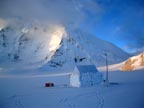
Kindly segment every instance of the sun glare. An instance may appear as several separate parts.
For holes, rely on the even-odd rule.
[[[61,46],[59,45],[62,39],[62,38],[64,35],[66,33],[64,28],[62,27],[55,27],[54,32],[52,33],[49,45],[49,51],[54,51],[58,48]]]
[[[6,27],[8,22],[3,19],[0,18],[0,31],[4,28]]]

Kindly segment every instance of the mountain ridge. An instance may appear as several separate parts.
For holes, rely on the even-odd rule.
[[[144,52],[140,53],[140,54],[130,57],[122,62],[115,64],[109,65],[108,67],[109,71],[120,71],[127,72],[131,72],[135,70],[139,70],[144,69]],[[99,67],[97,68],[101,71],[105,71],[106,69],[105,65],[104,67]]]
[[[129,54],[128,54],[121,49],[117,47],[113,44],[100,39],[86,32],[85,32],[78,29],[76,30],[66,30],[68,31],[67,38],[64,38],[61,43],[60,48],[58,49],[53,57],[53,59],[44,66],[44,68],[49,67],[51,66],[55,68],[56,67],[59,71],[59,67],[62,67],[69,64],[71,68],[71,70],[73,69],[75,65],[89,64],[93,64],[97,66],[104,66],[105,64],[105,58],[106,60],[104,53],[108,53],[108,57],[109,61],[110,64],[117,63],[126,59],[129,57]]]
[[[109,64],[117,63],[126,59],[129,57],[129,54],[125,52],[121,49],[117,47],[113,44],[100,39],[87,32],[83,31],[79,29],[65,28],[61,26],[55,26],[51,28],[49,26],[48,28],[39,26],[35,26],[30,28],[22,27],[16,27],[18,28],[11,27],[7,27],[0,30],[0,51],[1,53],[0,58],[1,62],[1,66],[5,63],[14,64],[10,67],[13,67],[16,63],[16,68],[20,67],[24,67],[24,65],[34,67],[40,68],[45,70],[49,70],[49,68],[54,69],[54,71],[57,67],[58,71],[61,68],[69,69],[73,69],[75,65],[82,64],[94,64],[97,66],[101,66],[105,65],[105,57],[104,53],[108,54]]]

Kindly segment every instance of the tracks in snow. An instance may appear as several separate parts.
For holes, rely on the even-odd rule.
[[[99,92],[97,92],[97,96],[96,94],[98,101],[99,99],[98,107],[96,108],[102,108],[104,104],[104,99]]]
[[[17,108],[24,108],[24,106],[21,101],[20,99],[21,95],[14,95],[10,97],[13,101],[14,99],[14,103]]]
[[[8,100],[4,103],[3,104],[3,108],[24,108],[24,106],[22,102],[21,101],[21,97],[26,96],[24,95],[19,95],[15,94],[9,97],[5,98],[5,100]]]
[[[65,98],[61,99],[59,102],[59,103],[63,103],[64,104],[69,108],[85,108],[83,107],[88,108],[86,107],[90,104],[92,104],[94,108],[102,108],[104,104],[104,100],[100,93],[98,92],[84,92],[86,93],[77,94],[79,95],[72,96]],[[92,98],[92,102],[91,99],[90,98]],[[84,105],[81,105],[82,104]]]

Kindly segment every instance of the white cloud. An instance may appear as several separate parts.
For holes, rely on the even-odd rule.
[[[32,20],[43,22],[51,23],[70,24],[75,24],[79,23],[85,19],[86,15],[85,11],[94,12],[98,12],[96,11],[100,10],[99,6],[94,2],[91,0],[1,0],[0,3],[0,17],[5,18],[15,18],[15,17],[21,20],[28,21],[30,22]]]

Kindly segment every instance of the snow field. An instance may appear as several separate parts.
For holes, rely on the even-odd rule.
[[[42,76],[36,77],[32,76],[26,77],[19,77],[21,76],[17,75],[14,77],[0,77],[0,108],[143,108],[144,106],[143,99],[144,101],[144,77],[143,79],[144,74],[143,70],[139,71],[131,72],[124,73],[126,72],[110,72],[109,74],[109,78],[111,83],[107,88],[103,85],[101,85],[93,87],[89,87],[73,88],[69,86],[68,87],[69,81],[69,77],[68,75],[62,76],[48,76],[44,77]],[[54,82],[55,86],[56,87],[49,88],[45,88],[44,85],[47,82]]]

